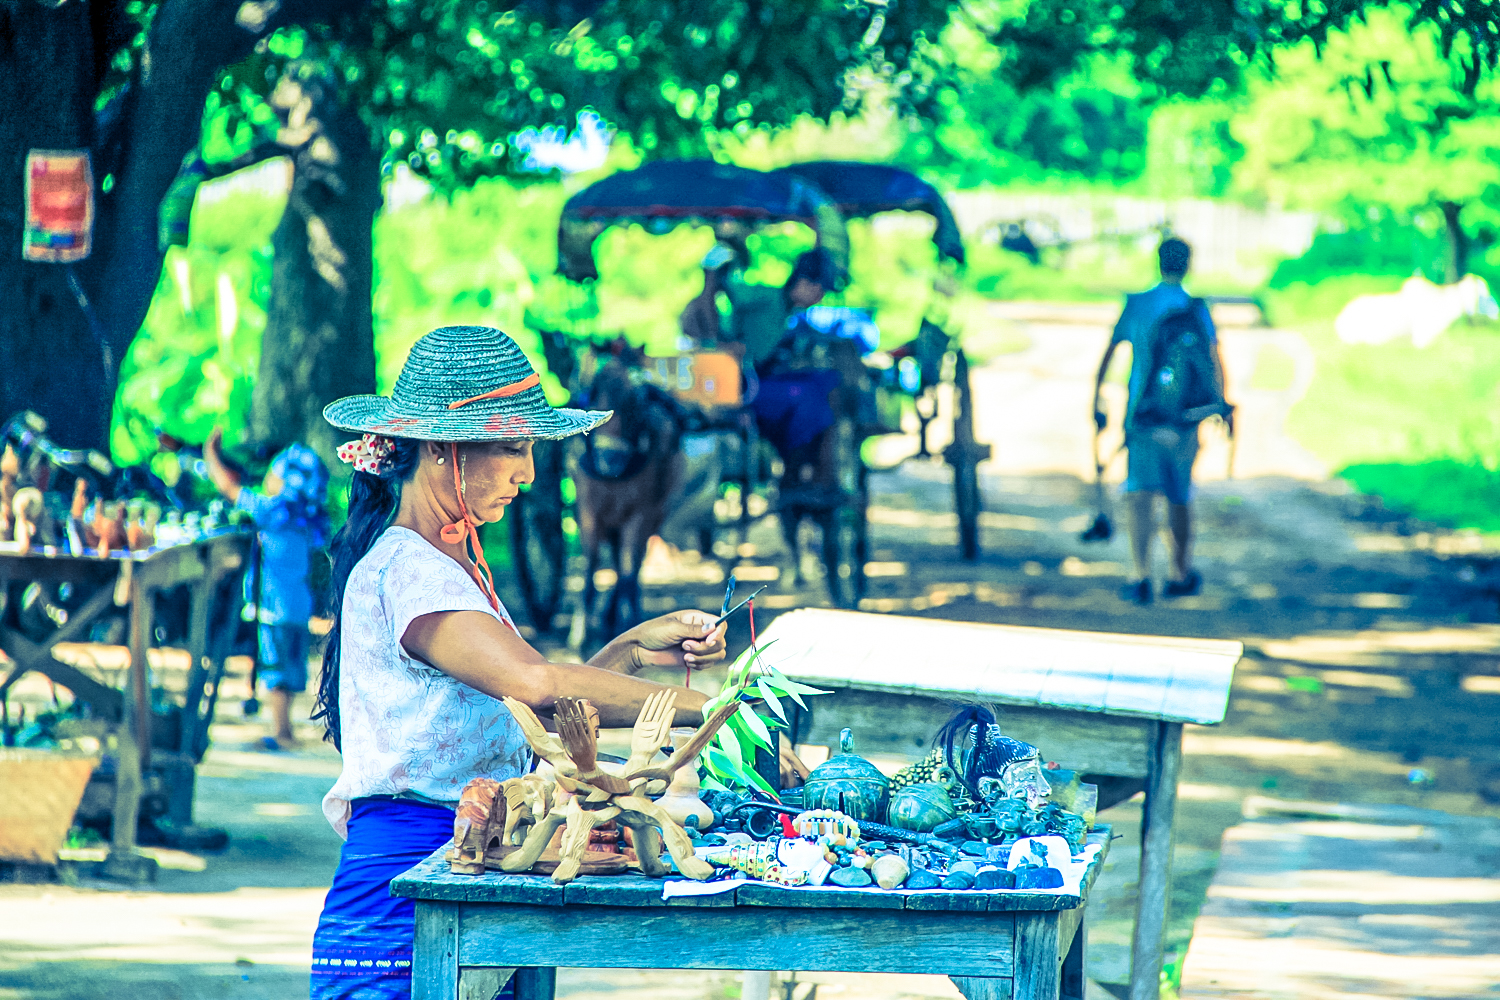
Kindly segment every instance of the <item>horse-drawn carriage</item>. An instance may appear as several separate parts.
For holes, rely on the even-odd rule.
[[[832,425],[811,474],[788,476],[784,455],[761,435],[754,409],[760,383],[740,344],[695,345],[669,357],[647,358],[617,340],[606,343],[557,331],[542,332],[548,367],[586,406],[616,409],[620,422],[576,443],[536,445],[536,480],[514,507],[509,520],[513,557],[530,620],[541,632],[570,619],[576,641],[591,606],[599,540],[609,535],[608,514],[594,511],[605,495],[615,509],[664,506],[649,530],[692,541],[704,555],[717,552],[729,563],[757,519],[780,517],[796,577],[801,578],[799,528],[807,520],[820,528],[820,556],[830,600],[838,607],[857,607],[865,592],[868,485],[864,445],[873,435],[902,433],[915,415],[919,455],[928,455],[927,425],[938,416],[940,396],[953,427],[943,458],[954,468],[961,555],[977,559],[979,499],[976,468],[989,449],[975,443],[967,360],[955,339],[925,318],[912,341],[889,353],[861,351],[835,328],[800,339],[800,366],[838,372]],[[847,283],[849,245],[843,219],[891,211],[926,211],[938,220],[934,236],[940,255],[962,264],[964,251],[951,215],[935,190],[904,170],[871,164],[818,162],[766,173],[706,161],[663,161],[607,178],[569,199],[559,227],[559,271],[577,283],[597,277],[592,245],[609,225],[638,222],[659,233],[684,223],[712,226],[719,241],[748,256],[744,239],[755,227],[797,221],[810,228]],[[605,619],[613,618],[622,600],[639,612],[637,575],[646,539],[628,528],[611,536],[618,579]],[[560,619],[575,529],[587,562],[583,599],[570,618]]]

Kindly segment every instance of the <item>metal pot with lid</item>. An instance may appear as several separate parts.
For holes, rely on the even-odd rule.
[[[846,728],[841,731],[840,742],[841,753],[814,768],[803,784],[803,804],[806,809],[832,809],[840,811],[861,822],[884,822],[889,794],[889,780],[870,762],[854,754],[851,729]]]

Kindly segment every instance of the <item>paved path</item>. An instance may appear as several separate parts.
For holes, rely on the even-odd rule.
[[[1225,832],[1222,855],[1185,960],[1181,996],[1198,1000],[1342,1000],[1349,997],[1469,998],[1493,994],[1500,972],[1500,821],[1399,807],[1353,809],[1332,804],[1252,801],[1246,804],[1258,816]]]

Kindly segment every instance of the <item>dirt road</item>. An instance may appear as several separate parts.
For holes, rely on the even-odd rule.
[[[995,443],[995,459],[984,471],[983,557],[976,565],[958,562],[948,471],[919,461],[873,477],[870,610],[956,619],[1140,633],[1236,638],[1248,644],[1223,726],[1189,729],[1178,821],[1170,950],[1180,956],[1214,870],[1222,831],[1237,821],[1246,796],[1415,805],[1458,813],[1500,815],[1479,793],[1486,785],[1500,799],[1500,749],[1493,737],[1500,698],[1500,568],[1478,538],[1412,524],[1324,479],[1326,469],[1283,435],[1283,417],[1307,383],[1309,356],[1296,334],[1245,328],[1224,331],[1230,374],[1242,411],[1235,479],[1222,478],[1227,447],[1211,442],[1202,454],[1198,558],[1208,582],[1200,596],[1138,609],[1116,597],[1129,557],[1123,537],[1092,545],[1076,539],[1093,514],[1088,409],[1092,373],[1107,336],[1107,311],[1010,306],[996,313],[1028,336],[1031,348],[998,359],[974,372],[981,437]],[[256,732],[226,715],[200,787],[200,817],[229,829],[235,840],[226,855],[205,857],[201,872],[168,871],[153,892],[46,886],[0,887],[0,1000],[112,997],[286,997],[305,991],[308,944],[338,845],[316,810],[339,765],[326,747],[273,756],[240,752]],[[1126,978],[1138,806],[1129,802],[1104,815],[1120,832],[1091,917],[1090,975],[1115,984]],[[738,995],[734,976],[566,970],[559,995],[705,998]],[[767,523],[740,549],[740,577],[771,581],[760,615],[823,601],[821,583],[791,588],[778,533]],[[655,553],[647,607],[718,606],[720,568]],[[943,979],[822,976],[821,997],[956,997]]]

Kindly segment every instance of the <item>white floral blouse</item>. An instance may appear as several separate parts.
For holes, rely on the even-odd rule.
[[[503,703],[410,656],[400,643],[409,624],[417,617],[434,612],[468,610],[484,612],[515,628],[502,606],[498,614],[463,567],[408,528],[390,527],[355,567],[347,584],[341,615],[340,703],[343,771],[323,801],[323,814],[344,838],[353,800],[370,796],[406,796],[456,806],[466,783],[478,775],[504,780],[525,774],[530,767],[530,750],[516,721]]]

